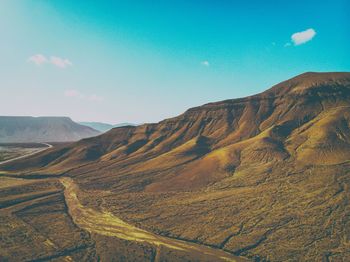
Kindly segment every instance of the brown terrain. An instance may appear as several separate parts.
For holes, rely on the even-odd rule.
[[[46,148],[52,146],[48,144],[37,143],[19,144],[21,143],[13,144],[1,144],[0,142],[0,164],[2,164],[6,162],[7,161],[13,161],[16,159],[28,156],[39,152],[42,150],[48,149]]]
[[[0,261],[7,261],[244,261],[350,261],[350,73],[306,73],[281,83],[258,95],[208,104],[190,109],[180,116],[152,124],[116,128],[102,135],[69,144],[55,146],[32,156],[1,165],[0,206]]]

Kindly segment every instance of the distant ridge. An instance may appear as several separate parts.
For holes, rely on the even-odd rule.
[[[77,123],[73,121],[68,117],[42,117],[20,116],[0,116],[0,143],[18,143],[41,142],[63,142],[76,141],[85,138],[95,136],[100,134],[100,132],[92,128]]]
[[[99,131],[103,133],[108,131],[112,129],[112,128],[128,126],[136,126],[136,124],[130,123],[122,123],[116,124],[114,125],[101,122],[78,122],[79,124],[87,126]]]
[[[157,123],[115,128],[99,136],[64,145],[59,145],[32,156],[0,166],[1,171],[18,176],[31,178],[57,176],[68,177],[78,184],[84,193],[79,196],[89,208],[108,212],[108,218],[102,224],[91,219],[85,225],[115,229],[114,221],[108,222],[109,216],[113,215],[153,233],[222,249],[235,255],[257,261],[350,261],[349,245],[350,147],[350,73],[306,73],[278,84],[257,95],[211,103],[189,109],[181,115]]]

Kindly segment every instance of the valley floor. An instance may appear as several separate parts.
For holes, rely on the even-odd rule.
[[[0,244],[0,261],[45,261],[49,260],[66,261],[110,261],[114,259],[120,261],[247,261],[247,259],[235,256],[220,249],[157,235],[124,222],[114,215],[106,211],[102,212],[82,205],[77,196],[79,189],[71,178],[51,179],[20,179],[1,176],[0,207],[0,231],[1,235]]]
[[[227,100],[189,109],[181,115],[153,124],[115,128],[102,135],[55,147],[27,158],[0,165],[0,220],[0,261],[44,261],[48,260],[103,261],[207,261],[250,259],[254,261],[350,261],[350,73],[307,73],[281,83],[260,94],[240,99]]]
[[[79,201],[77,195],[78,188],[74,182],[73,179],[65,177],[60,180],[65,187],[65,199],[70,213],[75,223],[81,228],[86,230],[91,233],[101,234],[102,235],[115,237],[126,240],[140,242],[145,242],[157,247],[157,251],[162,247],[166,247],[170,249],[179,250],[190,253],[197,253],[206,256],[208,260],[217,261],[247,261],[246,259],[237,257],[224,251],[206,246],[175,239],[165,237],[140,229],[125,222],[107,211],[101,212],[83,206]],[[162,256],[159,253],[158,256]]]
[[[1,144],[0,147],[0,164],[4,164],[33,155],[43,151],[52,147],[52,145],[51,144],[43,143],[33,143],[31,144]]]

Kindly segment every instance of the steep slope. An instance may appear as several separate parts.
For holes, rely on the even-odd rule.
[[[65,142],[76,141],[84,138],[98,135],[100,132],[88,127],[76,123],[67,117],[30,117],[8,116],[0,116],[0,143],[18,143],[22,142],[26,143],[31,142]]]
[[[123,220],[142,228],[171,237],[217,247],[233,254],[259,260],[302,260],[307,261],[334,260],[345,261],[350,258],[349,247],[350,212],[348,202],[350,195],[350,73],[306,73],[281,83],[258,95],[208,104],[190,109],[180,116],[162,121],[156,124],[116,128],[98,137],[85,139],[67,146],[57,147],[27,159],[1,166],[4,171],[25,177],[58,175],[69,176],[77,182],[82,191],[79,197],[84,204],[96,209],[107,210]]]
[[[347,112],[350,94],[349,81],[349,73],[306,73],[281,83],[262,93],[254,96],[208,104],[190,109],[180,116],[162,121],[157,124],[146,124],[134,127],[130,126],[113,129],[105,134],[97,137],[86,139],[62,148],[58,148],[24,161],[23,167],[27,167],[26,163],[38,162],[38,168],[44,166],[52,172],[63,172],[68,169],[88,164],[104,167],[112,166],[114,168],[135,165],[137,170],[177,166],[181,163],[194,161],[215,162],[215,158],[220,158],[222,170],[233,169],[239,165],[242,159],[267,162],[271,161],[297,157],[289,150],[295,150],[302,144],[306,146],[305,141],[311,134],[318,132],[319,141],[328,136],[329,143],[340,143],[336,150],[343,150],[342,157],[347,158],[347,114],[341,114]],[[14,170],[22,167],[19,162],[11,166]],[[40,161],[50,159],[52,155],[54,161]],[[312,125],[314,128],[306,132]]]

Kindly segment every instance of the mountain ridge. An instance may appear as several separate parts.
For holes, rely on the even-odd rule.
[[[128,126],[135,126],[136,124],[129,123],[125,122],[125,123],[114,124],[109,124],[101,122],[78,122],[79,124],[87,126],[99,131],[103,133],[108,131],[112,129],[117,127]]]
[[[68,176],[78,184],[82,191],[79,197],[88,207],[107,211],[130,223],[155,233],[220,248],[233,254],[260,261],[301,260],[343,259],[350,258],[348,250],[349,207],[350,165],[350,73],[307,73],[283,82],[259,94],[245,98],[227,100],[192,108],[178,116],[152,124],[115,128],[100,136],[84,139],[69,145],[53,148],[32,157],[1,166],[1,170],[9,175],[25,177],[52,176]]]
[[[23,116],[0,116],[0,142],[4,143],[25,142],[23,143],[34,142],[68,142],[80,140],[80,139],[93,136],[100,134],[97,130],[76,123],[68,117],[58,117],[60,116],[53,117],[45,116],[41,117]]]
[[[215,139],[220,140],[219,145],[221,146],[226,144],[221,138],[234,131],[240,135],[237,138],[234,134],[230,134],[230,143],[238,139],[247,138],[257,134],[257,128],[262,131],[271,126],[271,122],[278,122],[278,116],[272,117],[268,115],[271,110],[272,102],[277,99],[276,103],[280,103],[279,98],[286,99],[286,93],[281,96],[271,96],[277,88],[284,91],[291,86],[296,86],[295,81],[310,76],[322,76],[321,79],[328,79],[331,77],[338,76],[342,79],[345,77],[347,84],[342,90],[345,99],[350,96],[349,84],[350,80],[349,73],[305,73],[276,85],[269,89],[259,94],[242,98],[226,100],[218,102],[205,104],[201,106],[188,109],[182,114],[176,117],[163,120],[158,123],[145,124],[135,127],[121,127],[110,130],[103,135],[96,138],[86,139],[76,143],[84,144],[94,140],[101,141],[105,137],[112,142],[116,140],[120,145],[126,142],[130,135],[135,132],[140,134],[134,137],[142,136],[148,139],[151,133],[158,127],[162,129],[175,128],[173,132],[183,128],[182,124],[190,122],[192,126],[196,122],[196,127],[191,126],[185,133],[175,139],[174,143],[166,148],[174,147],[178,144],[181,144],[181,140],[187,141],[203,133],[198,126],[202,124],[198,119],[202,118],[206,121],[213,118],[205,114],[215,114],[215,110],[224,110],[224,112],[225,120],[220,127],[222,132],[217,136],[211,134]],[[321,105],[319,99],[325,99],[325,104],[328,100],[327,94],[333,95],[333,92],[329,93],[328,86],[323,93],[317,90],[317,94],[312,93],[307,95],[312,98],[312,102],[308,100],[298,104],[294,104],[294,108],[298,113],[296,117],[301,121],[312,118],[328,104]],[[226,123],[233,119],[240,120],[244,124],[247,118],[251,118],[254,113],[258,113],[256,120],[261,122],[259,127],[252,125],[242,131],[242,127],[236,130],[233,123]],[[304,103],[308,107],[313,109],[305,113],[304,110],[299,110],[298,106],[305,106]],[[289,122],[288,113],[289,109],[281,109],[280,113],[287,117]],[[158,137],[156,142],[148,147],[151,148],[163,138]],[[142,143],[142,139],[137,139],[133,142]],[[314,91],[316,87],[312,87],[308,90]],[[191,133],[191,128],[197,130]],[[287,84],[288,88],[281,88]],[[258,112],[256,108],[258,105],[260,108]],[[243,124],[236,121],[236,125]],[[218,121],[222,120],[221,114]],[[204,131],[204,136],[208,135]],[[291,94],[293,99],[294,93]],[[260,101],[262,104],[257,105]],[[293,100],[293,103],[298,102]],[[206,110],[211,110],[207,113]]]

